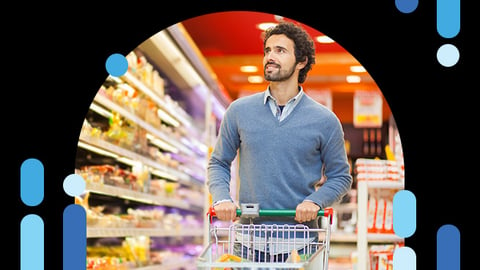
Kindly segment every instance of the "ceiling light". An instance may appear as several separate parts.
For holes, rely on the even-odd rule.
[[[366,70],[363,66],[359,65],[355,65],[357,66],[350,66],[350,71],[357,73],[366,72]]]
[[[259,71],[258,70],[257,66],[247,65],[245,66],[241,66],[240,68],[241,72],[250,73],[255,72]]]
[[[360,76],[352,75],[350,75],[346,77],[346,81],[349,83],[359,83],[361,80]]]
[[[263,31],[264,31],[269,28],[272,27],[276,26],[277,24],[278,23],[269,22],[265,22],[263,23],[257,24],[257,28]]]
[[[329,37],[325,35],[321,35],[323,36],[317,36],[316,39],[319,43],[325,43],[323,44],[330,43],[334,43],[335,41]]]
[[[255,75],[253,76],[248,76],[248,82],[251,83],[261,83],[263,82],[263,78],[264,77]]]

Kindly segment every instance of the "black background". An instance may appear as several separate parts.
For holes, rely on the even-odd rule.
[[[62,216],[64,208],[74,200],[63,192],[63,179],[73,172],[78,139],[82,123],[95,94],[107,76],[105,61],[112,53],[126,54],[157,32],[173,24],[192,17],[214,12],[240,10],[266,12],[291,18],[324,32],[338,42],[363,64],[382,90],[398,125],[404,151],[406,183],[405,188],[415,194],[417,201],[416,232],[405,241],[417,254],[417,269],[436,269],[436,232],[443,224],[454,224],[461,233],[461,266],[476,265],[475,256],[479,230],[470,225],[477,221],[478,174],[477,95],[478,85],[473,82],[477,70],[473,70],[474,59],[478,58],[478,43],[473,37],[478,21],[471,16],[475,8],[466,6],[464,0],[461,7],[461,28],[459,34],[451,39],[442,38],[436,30],[435,1],[419,1],[418,7],[413,13],[403,14],[395,7],[394,0],[382,1],[296,1],[290,0],[264,1],[209,1],[191,2],[179,1],[150,3],[138,1],[127,3],[113,2],[106,6],[69,3],[64,5],[39,3],[3,9],[2,24],[3,71],[2,104],[3,171],[7,171],[2,180],[3,209],[4,239],[2,244],[10,254],[3,259],[20,269],[19,225],[23,216],[32,213],[40,215],[45,223],[45,269],[62,269]],[[43,163],[45,170],[45,195],[42,203],[35,207],[25,206],[20,199],[19,181],[21,163],[28,158],[37,158]],[[448,68],[441,66],[436,59],[437,48],[449,42],[459,48],[460,60],[455,66]]]

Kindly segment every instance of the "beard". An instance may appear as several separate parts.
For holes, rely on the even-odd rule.
[[[266,81],[283,81],[288,80],[292,76],[295,71],[294,65],[289,69],[286,70],[282,69],[280,65],[276,65],[278,69],[274,72],[267,73],[266,70],[266,66],[265,64],[264,71],[264,76]]]

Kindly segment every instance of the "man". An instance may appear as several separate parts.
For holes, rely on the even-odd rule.
[[[295,217],[260,217],[253,219],[256,224],[293,224],[302,223],[312,228],[318,228],[318,211],[340,200],[351,189],[352,179],[346,153],[343,130],[340,122],[333,112],[305,94],[301,85],[315,62],[315,48],[312,39],[302,28],[291,22],[282,22],[265,32],[264,43],[264,77],[269,83],[268,88],[263,92],[240,98],[232,102],[226,111],[220,127],[219,136],[208,164],[208,184],[217,218],[224,221],[235,220],[237,206],[230,196],[231,164],[239,152],[239,203],[254,203],[259,205],[260,209],[295,209]],[[322,166],[326,180],[320,189],[316,190],[315,186],[322,177]],[[248,224],[252,220],[240,218],[239,223]]]

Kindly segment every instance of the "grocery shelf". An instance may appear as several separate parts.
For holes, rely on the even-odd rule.
[[[112,237],[119,237],[140,236],[163,237],[175,237],[198,236],[203,236],[203,228],[188,228],[188,231],[184,228],[171,229],[157,228],[123,228],[101,227],[97,227],[99,228],[89,226],[87,229],[87,238]]]
[[[100,183],[86,182],[86,190],[96,193],[101,194],[122,198],[154,205],[168,206],[190,210],[194,210],[198,212],[203,211],[203,202],[198,201],[194,202],[188,202],[184,200],[172,197],[162,196],[131,190],[125,188],[117,187]]]
[[[367,224],[368,198],[370,189],[387,189],[400,190],[404,188],[404,184],[402,182],[398,181],[378,180],[380,181],[366,180],[368,181],[358,181],[357,185],[358,195],[358,211],[357,234],[358,263],[357,268],[359,270],[367,270],[368,266],[368,249],[369,243],[379,243],[402,242],[404,239],[392,234],[372,233],[368,233]]]
[[[369,189],[377,188],[378,189],[403,189],[405,184],[399,181],[383,180],[367,180],[365,181],[359,181],[359,183],[363,183],[364,182]]]
[[[404,238],[402,238],[394,234],[390,233],[367,233],[366,236],[368,242],[371,243],[377,243],[396,242],[400,242],[404,240]],[[337,232],[331,232],[331,242],[355,243],[356,243],[358,239],[358,237],[356,233]]]
[[[399,242],[403,242],[404,240],[404,238],[398,236],[392,233],[367,233],[367,241],[370,243],[384,243]]]
[[[353,203],[339,203],[332,205],[333,210],[337,212],[353,212],[357,210],[357,205],[356,201],[355,203],[351,202]]]
[[[208,147],[203,143],[204,131],[196,121],[180,105],[181,101],[174,100],[171,96],[159,90],[158,85],[149,83],[148,74],[137,72],[141,69],[130,69],[124,75],[117,77],[109,77],[92,101],[91,110],[108,119],[110,111],[132,123],[141,131],[141,140],[146,132],[148,143],[157,146],[159,153],[158,158],[143,148],[140,152],[126,146],[121,146],[94,134],[88,129],[82,129],[77,147],[111,158],[114,163],[121,163],[148,174],[148,180],[164,180],[181,184],[182,193],[172,194],[158,188],[156,194],[143,192],[147,189],[131,189],[127,186],[123,187],[108,184],[111,179],[102,179],[101,175],[94,175],[86,180],[86,191],[91,192],[90,200],[103,200],[103,195],[116,198],[113,201],[126,205],[130,201],[151,206],[156,205],[170,207],[175,217],[184,215],[187,222],[163,222],[115,223],[103,218],[98,224],[94,218],[87,226],[87,238],[100,238],[91,239],[92,243],[101,242],[101,238],[146,236],[159,239],[152,239],[152,241],[170,241],[169,237],[177,237],[186,243],[205,237],[204,224],[189,220],[190,216],[195,219],[203,216],[206,198],[197,192],[204,187],[205,175],[204,165]],[[111,93],[124,87],[139,90],[143,102],[147,102],[157,109],[155,117],[150,114],[140,118],[142,111],[131,108],[126,101],[109,97]],[[194,269],[195,259],[185,252],[182,258],[170,258],[160,264],[137,267],[134,270]],[[180,76],[184,81],[191,78],[185,72],[181,72],[173,78],[169,72],[177,63],[166,58],[162,65],[154,66],[155,71],[162,74],[167,81],[178,86],[175,80]],[[164,54],[168,54],[167,47],[154,48]],[[136,60],[135,51],[126,56]],[[139,47],[144,55],[148,55],[149,51]],[[159,138],[163,144],[154,143]],[[143,62],[146,68],[153,66]],[[152,179],[153,174],[161,179]],[[98,129],[103,125],[92,126]],[[91,162],[92,167],[99,163]],[[88,170],[87,174],[96,174]],[[210,106],[206,101],[206,109]]]
[[[339,231],[332,231],[330,237],[332,243],[337,242],[351,243],[355,243],[357,241],[357,237],[356,233],[350,233]]]
[[[167,112],[172,117],[179,120],[184,126],[188,127],[192,126],[192,121],[187,113],[183,110],[178,107],[173,107],[167,103],[164,99],[160,97],[156,94],[147,86],[141,81],[134,76],[131,72],[128,71],[120,78],[125,81],[147,95],[150,98],[161,108]]]
[[[146,266],[133,269],[131,270],[165,270],[186,269],[190,269],[187,267],[191,267],[195,262],[195,258],[186,258],[184,259],[177,260],[174,262],[162,263],[162,264]]]
[[[87,144],[107,151],[117,155],[141,162],[143,164],[150,167],[167,173],[173,176],[180,182],[187,185],[197,185],[199,186],[204,184],[196,180],[195,180],[189,175],[181,171],[163,164],[144,156],[129,150],[123,148],[99,138],[96,138],[88,136],[83,133],[81,133],[79,141]]]
[[[112,110],[117,112],[124,117],[134,122],[147,131],[161,139],[167,142],[176,147],[181,151],[191,156],[195,156],[195,153],[178,140],[168,135],[156,128],[149,124],[139,117],[106,97],[100,94],[97,94],[94,99],[95,102]]]

